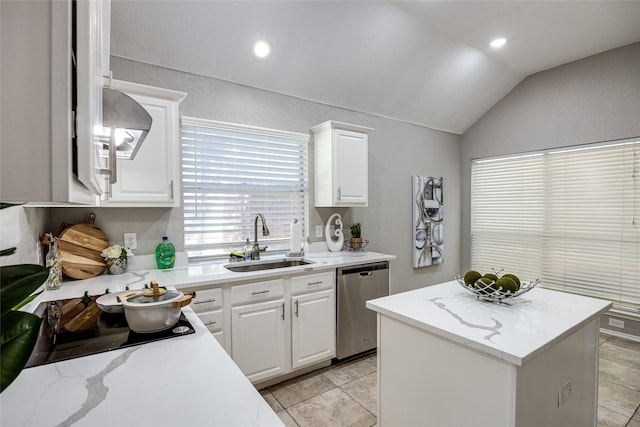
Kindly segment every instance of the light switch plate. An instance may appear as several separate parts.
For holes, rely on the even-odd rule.
[[[137,237],[136,233],[124,233],[124,246],[129,249],[133,250],[137,249]]]
[[[558,407],[562,407],[563,404],[571,397],[572,389],[572,381],[568,380],[560,387],[558,395]]]

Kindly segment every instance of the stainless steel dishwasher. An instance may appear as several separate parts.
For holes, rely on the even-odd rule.
[[[365,304],[367,300],[389,295],[389,263],[386,261],[351,267],[337,268],[337,344],[336,355],[337,359],[342,359],[377,347],[377,326],[376,313],[366,308]]]

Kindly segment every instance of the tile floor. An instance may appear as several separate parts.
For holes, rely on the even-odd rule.
[[[376,359],[375,352],[364,356],[328,367],[261,390],[261,394],[279,416],[286,426],[314,427],[329,426],[360,426],[367,427],[376,425]],[[598,427],[640,427],[640,342],[630,341],[601,333],[600,342]]]

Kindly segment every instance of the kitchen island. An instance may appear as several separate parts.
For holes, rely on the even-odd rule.
[[[0,426],[155,426],[283,426],[282,422],[190,307],[182,309],[196,331],[192,334],[25,369],[0,396]],[[79,297],[86,291],[91,295],[103,295],[108,288],[111,293],[123,292],[125,288],[138,289],[153,280],[168,288],[192,288],[204,284],[224,284],[228,286],[290,274],[331,270],[338,267],[394,259],[394,256],[367,252],[321,252],[305,257],[314,263],[295,267],[235,274],[224,268],[223,263],[204,263],[196,265],[178,265],[172,270],[158,270],[151,268],[133,269],[122,275],[102,275],[92,279],[64,282],[60,289],[45,292],[24,309],[32,312],[40,302]]]
[[[502,304],[480,301],[455,281],[368,301],[366,306],[378,313],[378,426],[418,425],[449,426],[547,426],[596,426],[599,317],[613,305],[607,301],[538,288]]]

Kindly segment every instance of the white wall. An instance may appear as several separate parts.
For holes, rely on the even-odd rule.
[[[188,92],[180,110],[183,115],[306,133],[313,126],[330,119],[376,128],[369,138],[369,208],[310,208],[310,230],[315,242],[315,224],[324,224],[332,213],[340,211],[346,224],[356,221],[363,223],[363,236],[371,241],[369,250],[397,255],[399,259],[392,263],[392,290],[397,292],[449,280],[451,271],[459,269],[460,245],[460,136],[300,99],[219,80],[203,77],[112,56],[113,78]],[[122,232],[136,232],[138,236],[139,253],[151,253],[162,234],[168,234],[180,251],[183,247],[181,209],[142,208],[138,209],[111,208],[78,209],[56,208],[51,210],[50,227],[56,227],[61,222],[83,222],[88,210],[97,213],[96,223],[107,235],[112,242],[123,242]],[[411,267],[412,215],[411,175],[444,176],[445,196],[445,264],[415,270]]]
[[[640,43],[634,43],[527,77],[468,130],[462,137],[462,222],[461,233],[462,239],[461,266],[466,270],[470,265],[470,181],[471,159],[588,143],[621,139],[640,136]]]
[[[39,238],[45,227],[47,216],[46,210],[41,208],[27,208],[20,206],[14,206],[0,210],[0,249],[7,249],[13,247],[18,248],[13,255],[0,257],[0,266],[20,264],[42,264],[42,252]]]

